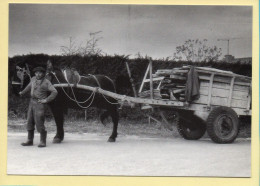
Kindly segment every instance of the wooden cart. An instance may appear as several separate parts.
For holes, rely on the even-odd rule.
[[[172,89],[168,99],[172,101],[178,101],[174,105],[170,103],[171,110],[175,110],[179,116],[176,120],[177,128],[180,135],[184,138],[190,140],[200,139],[204,134],[207,131],[210,138],[217,143],[230,143],[234,141],[238,135],[239,129],[240,119],[246,119],[250,121],[251,117],[251,78],[249,77],[235,74],[229,71],[225,71],[212,68],[200,67],[195,67],[196,72],[198,73],[199,83],[199,98],[190,102],[186,100],[179,101],[178,96],[173,96],[181,92],[185,95],[185,86],[187,81],[185,71],[188,67],[172,69],[160,70],[158,73],[152,74],[152,63],[150,62],[139,91],[139,95],[150,95],[150,99],[161,100],[163,95],[158,91],[161,90],[162,82],[167,76],[163,76],[163,74],[167,74],[169,79],[180,80],[183,78],[184,83],[184,87],[180,86],[178,88]],[[150,83],[150,91],[143,91],[144,83]],[[154,82],[159,82],[154,90]],[[179,106],[175,105],[179,102]]]
[[[162,82],[165,80],[165,76],[161,76],[153,72],[152,66],[152,62],[150,61],[139,90],[137,94],[133,86],[135,97],[126,96],[107,91],[97,87],[93,87],[77,84],[76,87],[96,92],[120,100],[121,103],[136,103],[141,104],[142,109],[151,109],[159,112],[164,123],[168,126],[172,124],[165,114],[165,112],[171,113],[171,119],[173,117],[179,133],[184,139],[191,140],[195,140],[199,139],[207,132],[210,138],[217,143],[232,143],[236,138],[239,132],[239,119],[243,117],[251,117],[251,78],[235,74],[234,73],[211,68],[197,67],[195,69],[199,77],[199,98],[193,101],[181,100],[176,93],[182,94],[186,84],[185,83],[177,89],[173,90],[167,99],[163,97],[160,91],[162,86]],[[186,80],[185,70],[180,69],[167,69],[166,72],[172,73],[171,77],[182,77],[184,83]],[[67,87],[69,84],[57,84],[56,87]],[[131,79],[131,73],[127,64],[127,69]],[[156,119],[150,116],[152,119]]]

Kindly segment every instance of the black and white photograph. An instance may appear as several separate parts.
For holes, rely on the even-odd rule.
[[[8,121],[7,144],[7,175],[69,175],[92,176],[198,177],[251,178],[251,168],[252,62],[253,6],[217,5],[153,5],[115,4],[27,4],[9,3],[8,58]]]

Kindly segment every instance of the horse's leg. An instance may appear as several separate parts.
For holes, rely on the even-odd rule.
[[[117,133],[118,124],[119,116],[117,109],[117,108],[114,104],[112,108],[114,108],[108,112],[110,112],[111,119],[112,117],[113,125],[113,130],[111,135],[108,140],[108,142],[114,142],[116,141]]]
[[[60,109],[63,107],[58,107],[58,105],[54,105],[56,104],[50,106],[50,107],[52,111],[55,121],[57,129],[56,134],[53,140],[53,143],[61,143],[61,142],[64,138],[64,130],[63,126],[64,122],[64,116],[63,109]]]
[[[106,123],[105,125],[104,120],[109,116],[110,116],[109,110],[108,112],[107,110],[100,115],[100,120],[101,122],[105,127]]]

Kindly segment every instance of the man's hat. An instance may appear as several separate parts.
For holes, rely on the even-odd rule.
[[[44,73],[46,72],[45,68],[41,67],[37,67],[33,69],[33,73],[34,72],[40,71]]]

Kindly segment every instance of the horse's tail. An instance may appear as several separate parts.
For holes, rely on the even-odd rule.
[[[110,101],[107,97],[106,100],[109,104],[110,103],[111,106],[109,111],[107,110],[101,114],[100,115],[100,120],[103,125],[107,125],[104,122],[104,120],[108,118],[110,115],[111,117],[111,113],[116,112],[117,112],[117,105],[116,107],[117,101],[113,99],[111,100],[110,98]],[[112,87],[110,90],[111,91],[115,93],[117,92],[116,87],[116,86],[113,80],[107,76],[102,76],[104,77],[111,83]],[[97,83],[100,88],[103,88],[100,83],[99,83],[97,78],[94,75],[94,79],[98,82]]]
[[[104,120],[110,116],[109,112],[107,111],[103,112],[101,115],[100,113],[100,117],[99,117],[101,122],[105,127],[106,123],[105,125]]]

